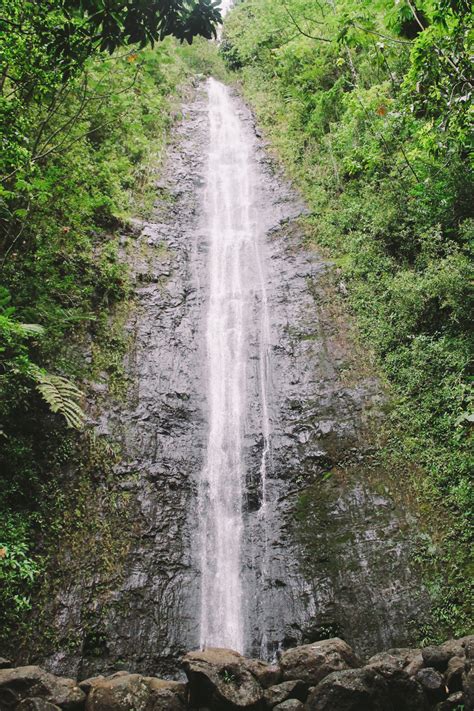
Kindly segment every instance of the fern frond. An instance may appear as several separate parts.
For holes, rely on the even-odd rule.
[[[61,414],[65,419],[69,427],[77,429],[81,429],[84,424],[85,415],[78,401],[82,398],[82,393],[71,381],[66,378],[42,372],[38,369],[34,373],[37,388],[40,393],[49,406],[52,412]]]
[[[18,327],[21,332],[25,335],[29,336],[30,335],[43,335],[45,331],[44,327],[38,324],[33,324],[17,323]]]

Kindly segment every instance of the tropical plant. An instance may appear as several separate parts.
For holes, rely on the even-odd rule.
[[[35,368],[32,372],[38,390],[50,408],[52,412],[61,414],[65,419],[68,426],[77,429],[81,429],[84,424],[85,415],[78,401],[83,397],[82,392],[69,380],[64,377],[50,374]]]

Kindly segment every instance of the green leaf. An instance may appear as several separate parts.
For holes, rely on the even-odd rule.
[[[36,387],[49,406],[52,412],[60,414],[65,418],[68,426],[74,429],[82,429],[84,425],[85,415],[78,401],[82,398],[83,394],[70,380],[61,376],[52,375],[41,371],[35,368],[32,372],[37,384]]]

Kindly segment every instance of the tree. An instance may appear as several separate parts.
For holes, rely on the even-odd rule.
[[[101,49],[113,52],[118,46],[139,43],[142,47],[171,35],[182,41],[192,42],[195,36],[200,35],[208,39],[216,35],[215,25],[222,20],[219,8],[221,0],[135,0],[131,2],[120,0],[109,2],[102,0],[64,0],[63,4],[66,17],[71,20],[78,15],[85,19],[82,30],[92,43],[98,42]]]

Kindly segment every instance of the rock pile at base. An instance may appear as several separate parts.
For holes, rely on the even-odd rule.
[[[55,676],[36,666],[9,667],[7,660],[2,659],[0,667],[0,711],[336,711],[474,711],[474,635],[421,649],[398,648],[377,654],[363,664],[343,640],[337,637],[286,650],[275,665],[247,658],[232,650],[215,648],[188,653],[182,660],[187,682],[172,681],[121,671],[107,677],[99,676],[78,682]]]

